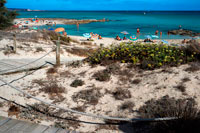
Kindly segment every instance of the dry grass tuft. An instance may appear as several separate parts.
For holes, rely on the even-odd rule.
[[[182,79],[182,81],[183,83],[191,81],[190,78],[186,77]]]
[[[52,74],[57,73],[57,68],[55,67],[51,67],[53,68],[49,68],[47,71],[47,74]]]
[[[109,81],[111,77],[111,76],[110,72],[106,69],[105,70],[99,71],[93,74],[95,75],[91,76],[94,77],[96,80],[104,82],[102,81]]]
[[[46,51],[41,47],[36,47],[36,52],[41,52]]]
[[[116,91],[112,92],[112,94],[116,100],[121,100],[128,99],[132,97],[130,91],[126,89],[118,88],[117,87]]]
[[[186,91],[186,88],[183,84],[179,84],[179,85],[173,87],[182,92],[184,92]]]
[[[99,92],[98,88],[92,88],[94,89],[84,90],[83,90],[79,92],[72,96],[73,101],[78,102],[80,100],[84,100],[86,104],[94,105],[98,104],[99,98],[103,95]]]
[[[139,114],[141,118],[155,118],[172,117],[176,117],[179,119],[169,121],[153,122],[145,123],[146,126],[148,126],[147,130],[142,132],[154,133],[158,133],[162,132],[167,133],[171,133],[194,132],[200,132],[200,126],[199,128],[200,120],[200,111],[196,108],[196,104],[195,100],[191,98],[184,99],[180,99],[170,98],[169,96],[165,96],[157,100],[153,99],[152,99],[148,101],[144,105],[139,108]],[[142,129],[145,130],[145,128]]]
[[[45,86],[40,89],[40,90],[44,92],[52,95],[53,94],[57,94],[65,92],[65,88],[61,86],[60,87],[57,83],[57,81],[51,81],[47,84],[45,84]]]
[[[119,107],[120,110],[128,110],[130,112],[134,109],[132,108],[136,105],[134,103],[130,101],[127,101],[125,102],[121,105]]]
[[[70,85],[71,87],[75,87],[75,88],[79,86],[83,86],[84,85],[84,81],[77,79],[73,81]]]
[[[69,77],[74,76],[71,72],[67,70],[68,71],[61,72],[60,75],[62,77]]]
[[[46,82],[46,81],[41,80],[43,79],[35,79],[31,82],[34,84],[38,84],[40,86],[45,86]]]
[[[70,48],[72,49],[67,48],[65,49],[66,51],[67,52],[71,54],[76,55],[83,57],[86,57],[90,54],[95,52],[95,49],[88,49],[84,48],[86,49],[80,48]]]
[[[190,64],[190,67],[186,68],[185,71],[190,72],[195,72],[200,70],[200,62],[194,62]]]
[[[130,83],[134,84],[138,84],[143,80],[139,79],[135,79]]]

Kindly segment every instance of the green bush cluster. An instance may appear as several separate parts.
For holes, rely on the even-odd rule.
[[[151,69],[163,66],[164,65],[178,65],[194,61],[197,59],[197,54],[198,53],[189,51],[187,48],[182,48],[160,44],[161,45],[155,44],[141,44],[143,43],[131,44],[121,43],[120,45],[114,46],[113,45],[109,47],[101,48],[94,53],[88,57],[88,61],[92,64],[99,64],[106,60],[112,60],[119,61],[123,63],[132,63],[136,65],[140,65],[142,68],[147,69],[145,68]]]

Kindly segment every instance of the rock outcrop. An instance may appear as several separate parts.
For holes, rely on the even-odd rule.
[[[197,33],[193,31],[184,29],[180,29],[176,30],[172,30],[168,31],[169,34],[176,35],[190,36],[194,37],[195,36],[199,36],[200,34],[200,33]]]

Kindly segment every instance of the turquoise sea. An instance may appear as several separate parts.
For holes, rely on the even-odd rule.
[[[123,31],[127,31],[132,35],[136,35],[136,28],[140,28],[141,35],[138,37],[143,39],[145,35],[150,35],[154,34],[156,30],[163,32],[162,39],[175,39],[192,38],[188,36],[179,36],[167,35],[167,31],[173,29],[178,29],[180,24],[183,29],[194,30],[192,31],[200,32],[200,12],[196,11],[190,12],[170,12],[164,11],[160,12],[156,11],[148,11],[146,12],[142,11],[138,12],[132,11],[56,11],[58,12],[52,11],[43,11],[41,12],[20,12],[18,18],[32,18],[36,16],[39,18],[56,18],[79,19],[101,19],[105,18],[111,20],[108,22],[101,22],[85,24],[80,25],[78,31],[76,25],[57,25],[57,27],[64,27],[69,35],[78,35],[82,36],[83,33],[91,32],[100,34],[104,37],[114,37],[117,35],[124,36],[119,32]],[[43,26],[39,28],[48,28],[47,26]]]

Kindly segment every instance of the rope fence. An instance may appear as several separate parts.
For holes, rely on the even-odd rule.
[[[9,83],[8,83],[2,79],[0,79],[0,81],[4,83],[13,89],[17,90],[17,91],[26,95],[36,100],[49,106],[50,106],[60,109],[64,111],[73,113],[86,116],[95,118],[104,119],[110,120],[125,121],[129,122],[142,121],[165,121],[178,119],[176,117],[172,117],[158,118],[148,118],[144,119],[140,118],[127,118],[111,117],[109,116],[97,115],[89,113],[82,112],[68,108],[64,108],[51,103],[45,101],[39,98],[35,97],[32,95],[14,86]]]
[[[37,71],[41,68],[50,63],[46,62],[44,64],[36,68],[35,69],[35,70],[29,73],[25,74],[25,75],[13,80],[9,82],[10,84],[24,78],[30,75],[31,75]],[[1,87],[6,85],[8,84],[3,84],[1,85],[0,86]]]
[[[4,73],[10,71],[19,69],[32,64],[42,59],[48,55],[52,52],[54,51],[54,49],[48,52],[44,55],[37,59],[26,64],[12,68],[4,70],[1,70],[0,73]]]

